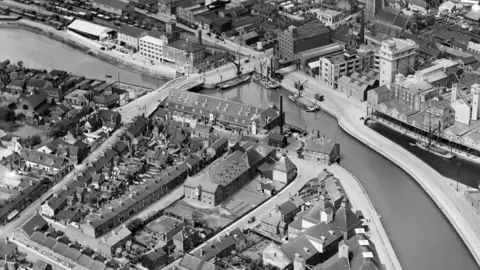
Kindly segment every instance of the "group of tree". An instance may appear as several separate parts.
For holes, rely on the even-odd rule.
[[[10,109],[4,108],[0,108],[0,120],[3,121],[7,122],[11,122],[16,120],[16,116],[14,111]]]

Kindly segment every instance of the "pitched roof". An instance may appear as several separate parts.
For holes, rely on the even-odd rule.
[[[145,32],[143,29],[123,24],[119,30],[118,31],[118,32],[126,35],[129,36],[137,38],[141,37]]]
[[[77,261],[80,257],[82,255],[80,251],[72,247],[69,247],[67,244],[59,242],[51,249],[55,252],[60,254],[67,258],[68,258],[74,261]]]
[[[192,114],[208,117],[212,114],[220,121],[235,125],[244,126],[251,125],[251,122],[258,119],[260,126],[264,126],[267,122],[267,118],[273,120],[280,116],[279,115],[278,111],[272,108],[264,109],[254,107],[244,104],[232,101],[200,94],[182,91],[172,91],[167,98],[167,103],[169,110],[179,111]]]
[[[49,167],[59,169],[66,163],[66,159],[63,157],[56,156],[54,155],[27,149],[23,148],[20,153],[21,158],[22,158],[27,161],[34,163],[43,165]]]
[[[139,136],[147,127],[148,123],[148,119],[147,119],[144,117],[137,117],[135,121],[127,130],[128,133],[135,137]]]
[[[64,197],[52,197],[47,203],[51,209],[55,211],[59,209],[66,201],[66,198]]]
[[[305,150],[316,152],[325,153],[330,154],[336,144],[334,141],[322,138],[318,138],[318,139],[307,140],[305,143]]]
[[[188,253],[186,253],[181,260],[179,264],[182,267],[189,270],[219,270],[220,268],[214,264],[201,259],[195,256]]]
[[[124,9],[128,4],[124,2],[117,0],[94,0],[94,2],[98,4],[103,5],[117,9]]]
[[[90,270],[104,270],[106,267],[107,266],[103,263],[88,256],[83,254],[83,256],[82,254],[76,262]]]
[[[36,228],[41,229],[42,229],[47,226],[48,223],[47,222],[44,218],[37,213],[29,219],[22,227],[22,229],[29,237],[32,236],[35,231]]]
[[[288,200],[278,206],[278,209],[282,215],[286,215],[296,210],[298,207],[295,203],[290,200]]]
[[[144,258],[150,261],[156,261],[159,259],[163,258],[166,254],[166,252],[161,248],[154,250],[147,253],[143,255],[142,254],[142,258]]]
[[[307,210],[307,211],[303,216],[302,218],[308,221],[316,223],[320,223],[321,221],[321,213],[324,212],[333,211],[334,207],[330,202],[323,197],[317,201],[315,201],[313,207]]]
[[[294,163],[285,155],[283,155],[275,165],[274,169],[278,171],[284,172],[286,173],[291,172],[291,171],[296,169],[296,167]]]
[[[35,109],[37,107],[42,103],[47,100],[48,95],[42,90],[40,90],[28,96],[22,103],[28,102],[32,107],[31,109]]]
[[[33,78],[29,80],[26,85],[28,86],[26,87],[31,87],[41,89],[47,84],[47,81],[42,79],[37,79]]]
[[[293,261],[297,253],[304,259],[307,260],[319,253],[323,252],[323,249],[343,235],[338,232],[335,236],[331,235],[329,238],[330,232],[330,226],[325,223],[321,223],[312,227],[311,227],[305,232],[289,241],[281,246],[281,249],[286,256],[292,261]]]
[[[4,258],[4,256],[10,256],[13,252],[17,250],[17,246],[15,243],[8,241],[8,239],[1,238],[0,241],[0,258]]]
[[[338,229],[344,232],[347,232],[355,228],[363,222],[357,217],[353,211],[346,207],[341,206],[337,211],[336,210],[334,221]]]
[[[168,46],[181,50],[186,51],[190,53],[196,52],[201,50],[205,48],[204,47],[194,42],[190,41],[176,40],[176,41],[169,43]]]

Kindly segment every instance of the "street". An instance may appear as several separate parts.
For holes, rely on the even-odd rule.
[[[124,130],[124,128],[120,128],[102,144],[95,150],[80,164],[76,166],[74,170],[69,173],[61,180],[56,184],[47,192],[38,199],[28,206],[28,207],[18,214],[18,217],[0,229],[0,238],[5,237],[11,237],[13,234],[13,230],[22,225],[39,209],[42,202],[55,193],[59,192],[73,180],[76,173],[81,172],[87,168],[87,163],[92,161],[96,159],[106,150],[111,147],[118,138],[118,137]]]
[[[361,141],[371,148],[384,156],[403,169],[417,181],[444,214],[456,230],[478,263],[480,264],[480,217],[475,211],[471,204],[466,200],[462,193],[456,191],[451,185],[451,180],[445,177],[408,151],[366,126],[359,118],[366,115],[366,104],[357,102],[338,92],[332,90],[317,80],[312,80],[312,78],[303,72],[290,69],[287,73],[283,82],[292,85],[294,81],[309,79],[303,92],[308,97],[313,99],[314,94],[317,93],[324,95],[325,99],[321,104],[323,110],[335,115],[340,125],[347,133]]]
[[[295,194],[310,180],[316,177],[325,168],[329,169],[327,165],[325,165],[316,163],[312,170],[312,162],[310,161],[295,159],[294,162],[298,169],[298,175],[296,179],[282,190],[274,196],[270,198],[262,204],[233,223],[214,236],[208,241],[198,246],[190,252],[192,254],[199,251],[199,250],[210,242],[237,228],[244,229],[250,229],[258,225],[263,217],[269,213],[273,208],[289,199],[291,195]],[[167,269],[178,264],[181,260],[177,260],[165,268]],[[248,223],[248,219],[255,217],[255,221],[251,223]]]
[[[232,64],[228,64],[222,66],[217,69],[208,71],[203,74],[197,74],[189,76],[186,80],[181,81],[165,88],[160,88],[145,95],[121,107],[118,111],[122,116],[122,121],[126,123],[132,121],[134,117],[141,115],[145,113],[147,116],[153,113],[157,108],[159,103],[168,96],[170,90],[173,90],[182,85],[190,81],[203,80],[207,83],[218,83],[232,78],[236,76],[236,67]],[[243,73],[252,71],[255,69],[260,70],[260,62],[266,60],[262,59],[252,59],[246,64],[244,58],[241,62],[244,68]]]

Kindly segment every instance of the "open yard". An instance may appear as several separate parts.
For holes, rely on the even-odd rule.
[[[258,180],[259,178],[257,177],[242,188],[236,193],[226,202],[222,204],[222,207],[228,211],[236,217],[242,216],[248,212],[269,197],[261,193],[258,189],[260,183]]]
[[[10,122],[0,121],[0,129],[7,133],[9,133],[13,135],[14,136],[20,137],[33,136],[37,135],[41,137],[42,141],[46,139],[45,130],[44,130],[40,128],[19,122]]]
[[[267,239],[265,239],[258,242],[257,242],[252,246],[246,250],[242,252],[243,257],[247,257],[253,260],[258,260],[262,258],[262,254],[264,249],[271,241]]]
[[[196,205],[196,202],[192,200],[187,201],[184,199],[172,206],[165,210],[165,213],[169,213],[179,218],[184,218],[192,221],[192,214],[195,212],[199,214],[199,220],[203,220],[208,223],[208,227],[214,229],[218,227],[222,228],[234,220],[234,217],[231,216],[229,212],[223,210],[216,207],[214,208],[205,208],[199,205]]]

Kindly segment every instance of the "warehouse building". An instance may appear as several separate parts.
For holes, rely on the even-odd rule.
[[[112,29],[95,24],[86,21],[75,19],[72,23],[68,25],[67,30],[74,33],[93,40],[102,41],[104,40],[114,33],[114,30]]]

